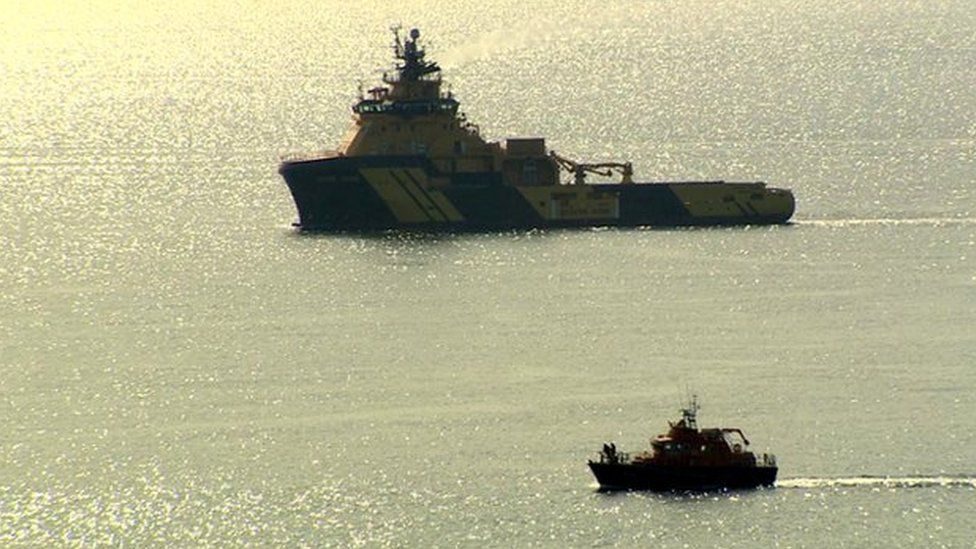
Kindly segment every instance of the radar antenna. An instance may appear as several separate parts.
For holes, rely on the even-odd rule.
[[[406,39],[401,40],[400,32],[403,26],[397,24],[390,27],[394,35],[393,49],[395,58],[404,62],[395,66],[402,80],[415,81],[426,75],[439,72],[441,68],[434,62],[428,62],[424,60],[425,54],[424,50],[419,48],[418,42],[420,35],[419,29],[415,28],[410,30]]]

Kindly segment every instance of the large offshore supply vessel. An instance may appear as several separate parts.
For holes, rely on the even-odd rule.
[[[383,75],[384,85],[369,89],[353,107],[354,124],[337,151],[284,158],[279,168],[297,205],[300,229],[330,231],[369,231],[390,229],[461,230],[597,226],[673,226],[771,224],[787,222],[794,212],[794,198],[789,190],[768,187],[762,182],[731,183],[720,181],[635,183],[630,162],[580,163],[546,149],[544,138],[510,138],[502,142],[485,141],[474,123],[468,122],[452,92],[443,92],[440,66],[425,59],[425,52],[418,46],[419,32],[414,28],[404,40],[394,27],[395,71]],[[608,177],[619,175],[619,183],[586,183],[587,174]]]

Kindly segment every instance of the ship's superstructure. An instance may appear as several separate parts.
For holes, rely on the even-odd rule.
[[[279,170],[287,182],[297,205],[300,228],[318,230],[376,230],[403,228],[464,230],[601,225],[700,225],[784,223],[791,217],[794,207],[793,195],[787,190],[768,188],[762,183],[692,182],[680,183],[633,183],[633,169],[629,162],[578,163],[547,149],[543,138],[511,138],[499,143],[483,140],[478,127],[466,119],[452,93],[442,91],[441,67],[426,59],[416,28],[403,40],[395,27],[393,51],[397,62],[392,73],[384,74],[383,85],[369,89],[353,107],[353,125],[336,152],[283,160]],[[616,172],[623,178],[620,183],[586,184],[587,173],[608,177]],[[565,182],[559,179],[563,169],[571,174]]]

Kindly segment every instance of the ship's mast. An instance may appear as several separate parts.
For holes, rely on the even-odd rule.
[[[440,91],[441,81],[440,68],[437,63],[425,60],[425,51],[419,47],[420,30],[413,28],[406,38],[401,38],[399,25],[391,26],[394,38],[392,47],[395,59],[394,72],[383,74],[383,80],[390,88],[379,99],[390,99],[394,101],[421,102],[438,102],[442,99],[450,99],[450,97],[442,97]]]
[[[697,412],[699,411],[700,407],[697,400],[697,395],[693,395],[689,406],[681,409],[682,416],[682,420],[685,426],[690,429],[697,429]]]
[[[420,35],[419,29],[415,28],[410,30],[408,38],[401,40],[400,33],[401,28],[398,24],[391,27],[394,37],[393,49],[395,58],[403,62],[396,65],[397,74],[400,81],[416,81],[427,75],[439,72],[440,68],[436,62],[429,62],[424,59],[425,53],[423,49],[419,48],[418,42]],[[387,79],[388,83],[393,83],[392,79]]]

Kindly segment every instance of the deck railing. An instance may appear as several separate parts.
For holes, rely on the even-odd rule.
[[[620,452],[618,451],[611,455],[607,455],[606,453],[602,452],[598,453],[600,463],[608,464],[621,463],[630,463],[630,457],[629,453],[625,452]]]
[[[279,156],[279,162],[296,162],[309,161],[330,158],[340,156],[339,152],[334,150],[322,150],[324,151],[319,151],[300,153],[288,153]]]

